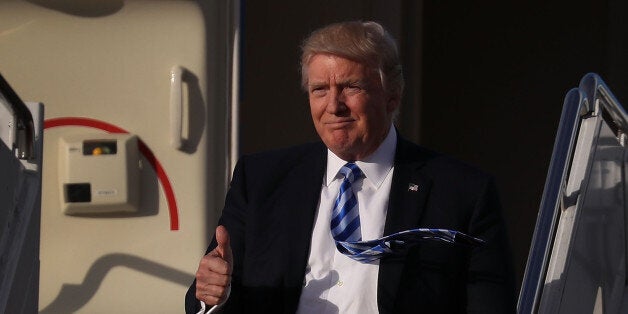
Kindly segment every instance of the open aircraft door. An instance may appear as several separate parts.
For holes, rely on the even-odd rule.
[[[41,271],[39,297],[39,313],[175,313],[183,311],[185,293],[216,224],[231,170],[230,110],[232,69],[235,54],[238,7],[237,1],[178,1],[120,0],[85,1],[0,0],[0,71],[22,99],[42,101],[45,105],[41,221]]]

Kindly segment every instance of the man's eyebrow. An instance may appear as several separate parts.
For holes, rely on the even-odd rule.
[[[367,85],[368,84],[368,80],[366,79],[356,79],[354,80],[348,80],[348,83],[351,84],[363,85]]]
[[[356,79],[349,78],[337,81],[336,80],[336,85],[345,86],[354,85],[363,86],[361,87],[368,86],[368,80],[364,79]],[[317,82],[312,82],[307,84],[308,88],[316,88],[329,86],[329,82],[325,81],[321,81]]]
[[[368,86],[369,83],[368,80],[364,79],[347,79],[337,83],[340,85],[347,86],[355,86],[364,87]]]
[[[330,85],[326,82],[320,81],[322,82],[313,82],[308,84],[309,89],[310,88],[314,88],[327,86]]]

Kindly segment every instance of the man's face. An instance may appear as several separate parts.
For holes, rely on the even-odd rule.
[[[329,54],[317,54],[311,58],[307,71],[309,102],[314,125],[320,137],[329,149],[342,159],[350,161],[363,159],[375,151],[386,136],[391,124],[393,113],[399,102],[398,97],[390,96],[383,89],[377,70],[356,62],[337,56]]]

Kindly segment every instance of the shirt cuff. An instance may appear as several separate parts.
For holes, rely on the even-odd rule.
[[[201,308],[196,314],[209,314],[214,313],[224,306],[223,305],[227,302],[227,301],[230,295],[231,290],[231,286],[230,284],[227,288],[226,295],[225,299],[220,303],[211,307],[206,313],[207,306],[202,300],[201,302],[200,300]]]

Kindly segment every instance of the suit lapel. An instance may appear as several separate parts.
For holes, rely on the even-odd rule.
[[[305,207],[303,211],[296,211],[295,224],[298,230],[294,230],[298,236],[295,240],[295,247],[302,248],[306,259],[303,261],[306,262],[311,240],[314,220],[322,185],[323,174],[326,166],[326,150],[319,154],[313,155],[305,162],[300,165],[295,171],[295,175],[302,179],[299,183],[295,184],[294,193],[291,195],[293,204],[304,204]]]
[[[429,156],[417,146],[408,142],[398,136],[395,158],[395,164],[384,231],[384,235],[389,235],[400,231],[417,228],[431,187],[431,180],[423,175],[420,170]],[[384,258],[380,262],[378,281],[378,306],[381,313],[391,312],[393,307],[405,261],[403,257]]]

